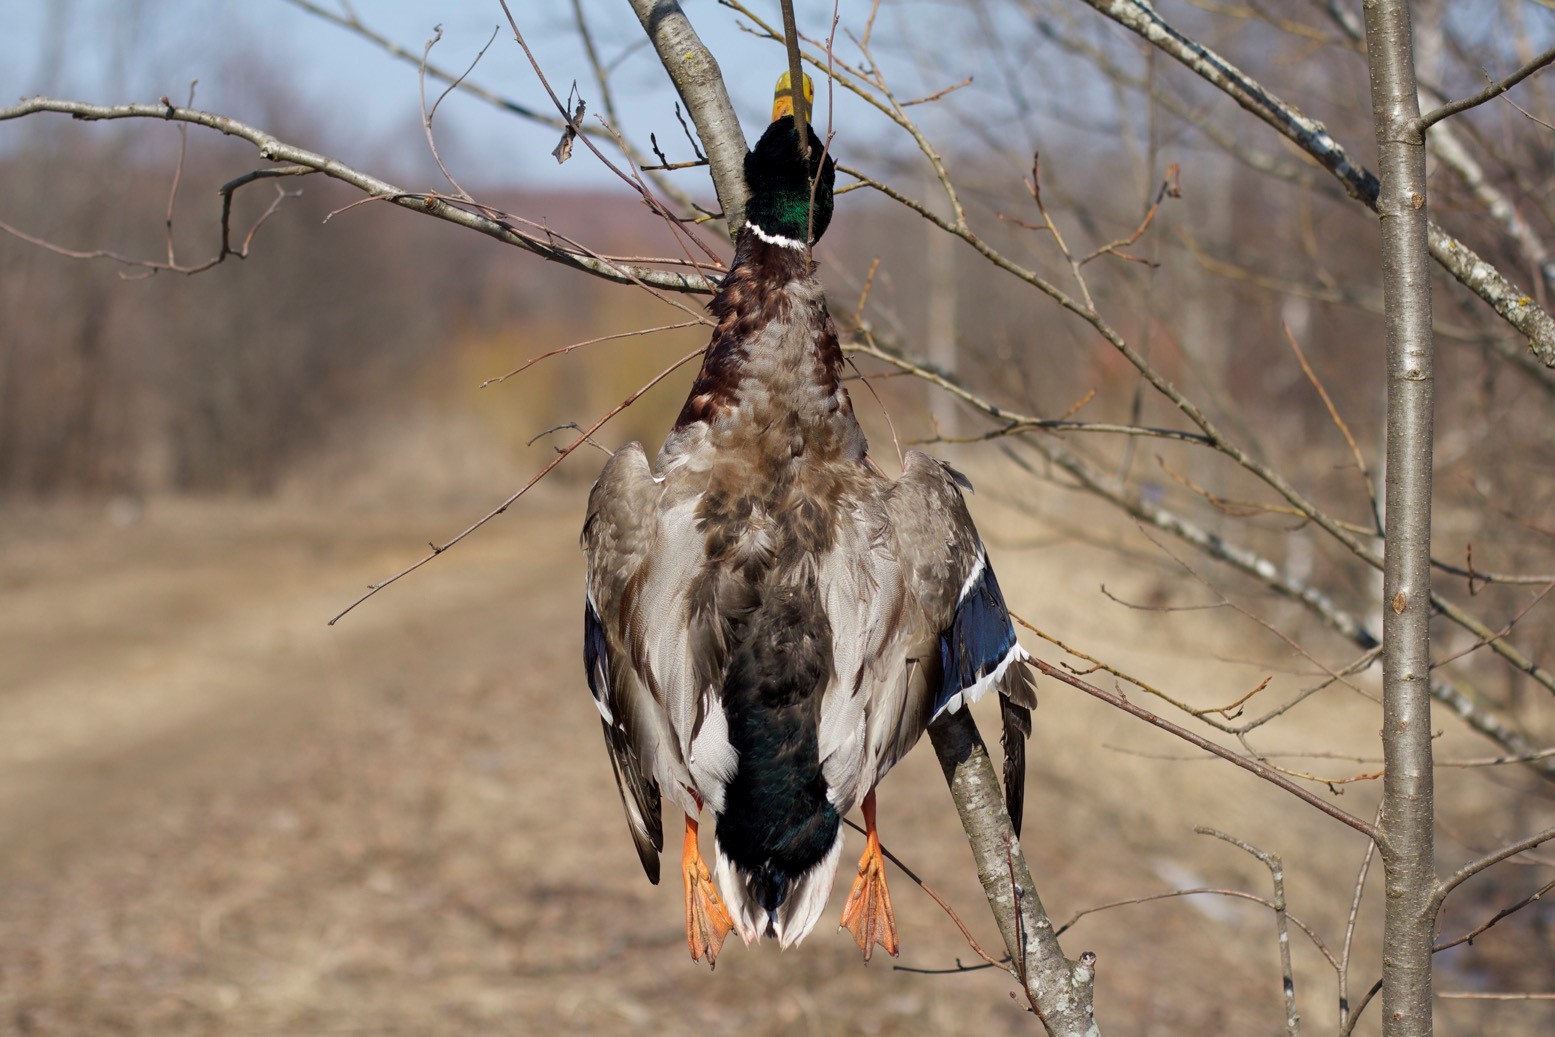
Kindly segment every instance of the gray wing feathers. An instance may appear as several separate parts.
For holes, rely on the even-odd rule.
[[[1014,641],[995,583],[992,600],[1009,640],[1002,668],[977,670],[981,678],[967,683],[947,702],[941,640],[957,623],[958,608],[971,585],[980,585],[987,564],[985,552],[959,490],[965,478],[927,455],[909,451],[901,478],[873,503],[875,514],[858,517],[850,532],[869,539],[869,551],[839,540],[835,553],[822,563],[822,580],[837,640],[838,682],[826,693],[821,720],[821,755],[833,802],[843,809],[852,807],[919,738],[940,709],[954,709],[995,686],[1006,700],[1006,774],[1013,794],[1023,778],[1024,718],[1036,703],[1023,652]]]
[[[883,770],[872,736],[872,718],[891,705],[880,701],[882,691],[898,685],[905,659],[899,628],[903,614],[903,588],[901,570],[888,544],[884,514],[878,509],[863,508],[845,515],[832,550],[820,560],[818,575],[825,608],[833,630],[833,662],[836,679],[823,696],[818,748],[831,801],[842,810],[850,809],[867,793]]]
[[[696,525],[697,496],[691,495],[678,502],[665,501],[658,514],[658,532],[636,619],[646,645],[641,667],[651,676],[674,738],[684,780],[716,813],[722,810],[724,787],[733,774],[738,760],[728,740],[727,721],[718,697],[728,649],[721,570],[704,565],[705,538]]]
[[[700,808],[697,798],[719,810],[724,787],[735,768],[736,758],[728,742],[726,719],[706,669],[710,663],[721,673],[721,656],[720,634],[694,616],[690,595],[703,558],[703,538],[696,528],[696,495],[654,476],[640,444],[632,443],[618,451],[606,465],[592,491],[582,540],[588,563],[588,594],[604,629],[603,648],[612,680],[600,714],[629,748],[636,770],[622,766],[623,756],[612,743],[612,757],[624,779],[636,772],[639,789],[651,782],[680,805],[694,815]],[[627,802],[628,820],[638,832],[632,803]]]
[[[657,883],[663,840],[659,774],[666,734],[662,711],[634,663],[635,649],[631,619],[633,590],[648,559],[652,538],[651,526],[642,520],[654,494],[655,484],[640,445],[633,443],[619,450],[606,465],[592,491],[582,536],[587,565],[586,582],[585,651],[590,687],[601,715],[606,744],[634,842],[648,877]]]
[[[676,587],[683,587],[695,562],[695,537],[685,505],[664,507],[662,483],[655,479],[640,444],[632,443],[618,451],[606,465],[591,492],[582,538],[587,566],[586,654],[591,689],[602,718],[605,739],[635,844],[650,879],[657,880],[659,852],[662,848],[661,792],[692,813],[698,809],[692,791],[704,788],[695,771],[711,779],[719,769],[718,739],[728,746],[721,709],[712,721],[700,725],[702,741],[693,745],[701,694],[688,682],[688,628],[676,615],[684,616],[684,602],[676,599]],[[714,745],[697,756],[703,742]]]

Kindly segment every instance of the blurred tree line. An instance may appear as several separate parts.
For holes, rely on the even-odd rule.
[[[639,383],[657,359],[627,347],[604,373],[559,364],[478,394],[475,386],[537,352],[592,333],[601,323],[630,328],[651,308],[649,299],[513,255],[489,241],[385,207],[329,215],[357,198],[324,179],[282,186],[293,193],[255,234],[250,253],[192,275],[64,254],[0,233],[0,495],[46,496],[160,491],[264,493],[273,490],[291,469],[326,450],[369,451],[372,443],[341,442],[337,428],[367,435],[419,400],[476,410],[505,447],[517,448],[550,425],[580,418]],[[248,155],[226,142],[195,138],[180,171],[174,130],[149,143],[137,134],[54,125],[0,160],[5,196],[0,221],[59,248],[164,262],[170,239],[180,265],[196,265],[218,253],[220,201],[214,187],[247,170]],[[629,225],[633,206],[617,196],[560,195],[511,200],[597,234],[616,218]],[[276,195],[264,184],[237,193],[231,223],[235,248]],[[168,231],[162,222],[175,172],[181,181]],[[658,413],[628,416],[646,438]],[[631,230],[613,235],[629,247]]]

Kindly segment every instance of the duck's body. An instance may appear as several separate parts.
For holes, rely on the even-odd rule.
[[[895,938],[874,829],[874,786],[938,714],[998,685],[1021,711],[1033,704],[1028,677],[992,571],[950,470],[918,451],[908,454],[902,478],[892,481],[874,467],[841,379],[842,353],[806,248],[787,231],[750,222],[738,236],[735,261],[711,307],[719,322],[701,370],[675,426],[651,467],[640,445],[630,443],[610,459],[592,491],[583,538],[589,561],[585,660],[635,841],[649,877],[656,882],[663,839],[659,796],[666,795],[685,811],[688,937],[693,955],[715,956],[731,921],[747,941],[769,934],[786,946],[808,934],[823,908],[842,852],[842,816],[863,805],[871,834],[845,921],[867,951],[878,940],[895,953]],[[724,914],[696,845],[696,819],[704,805],[717,816],[717,876],[732,918]],[[776,121],[746,169],[783,122]]]

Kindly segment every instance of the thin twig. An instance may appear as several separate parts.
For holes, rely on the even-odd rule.
[[[1155,198],[1147,210],[1141,222],[1129,236],[1101,246],[1077,262],[1081,266],[1104,254],[1111,254],[1130,261],[1141,262],[1153,267],[1159,264],[1120,252],[1118,249],[1132,246],[1145,234],[1156,215],[1163,200],[1167,198],[1182,198],[1182,193],[1178,182],[1180,167],[1175,162],[1168,167]]]
[[[1555,828],[1549,828],[1511,844],[1464,865],[1439,882],[1431,903],[1432,911],[1438,911],[1450,893],[1471,877],[1509,858],[1540,845],[1555,838]]]
[[[1482,636],[1468,647],[1439,659],[1432,659],[1431,669],[1445,665],[1465,656],[1494,641],[1506,637],[1521,620],[1555,588],[1555,581],[1551,581],[1499,630],[1487,636]]]
[[[666,161],[658,164],[638,166],[643,172],[664,171],[672,171],[684,169],[704,167],[710,164],[705,158],[696,160],[670,163]]]
[[[1139,706],[1120,693],[1106,691],[1040,659],[1034,659],[1032,664],[1044,674],[1087,693],[1250,772],[1372,839],[1377,838],[1374,826],[1304,789],[1265,764],[1242,756]]]
[[[616,127],[622,127],[623,124],[616,112],[608,74],[599,56],[581,0],[572,0],[574,22],[601,95],[602,103],[607,120]]]
[[[1059,432],[1084,432],[1152,438],[1207,446],[1208,441],[1200,434],[1176,429],[1101,422],[1076,421],[1060,419],[1032,419],[1013,421],[983,433],[964,436],[938,436],[920,441],[924,443],[949,443],[958,444],[984,442],[1003,437],[1019,435],[1031,431],[1043,430]]]
[[[1523,763],[1555,757],[1555,746],[1521,755],[1502,755],[1491,757],[1461,758],[1441,757],[1434,760],[1436,767],[1467,768],[1477,768],[1501,766],[1513,763]],[[1279,758],[1293,758],[1297,757],[1342,760],[1365,764],[1383,763],[1382,757],[1322,751],[1293,751],[1265,751],[1264,756]]]
[[[1536,57],[1505,78],[1491,83],[1477,93],[1459,101],[1447,103],[1419,117],[1417,124],[1419,129],[1424,130],[1445,119],[1498,97],[1529,76],[1555,61],[1555,46]]]
[[[250,227],[240,247],[231,246],[231,213],[235,191],[259,179],[304,175],[318,171],[311,166],[288,165],[253,171],[233,179],[222,186],[218,192],[222,200],[220,222],[221,242],[216,256],[196,264],[140,259],[108,250],[80,250],[72,249],[27,233],[1,220],[0,231],[47,251],[70,258],[83,260],[102,259],[147,271],[147,277],[163,271],[190,276],[204,272],[222,263],[230,256],[246,259],[253,241],[259,230],[277,210],[285,199],[297,196],[301,192],[288,192],[278,188],[276,196]],[[173,256],[169,238],[169,257]]]
[[[1361,1015],[1383,987],[1383,981],[1379,978],[1374,983],[1360,999],[1357,1003],[1348,1021],[1341,1026],[1338,1037],[1350,1037]]]
[[[455,179],[447,168],[436,146],[433,130],[433,120],[443,100],[454,90],[459,87],[479,63],[495,39],[499,29],[494,27],[492,34],[463,73],[448,83],[429,109],[426,104],[426,89],[427,59],[432,49],[442,39],[442,26],[437,26],[432,37],[426,41],[418,68],[418,92],[424,132],[431,153],[440,170],[462,200],[472,200],[469,194]]]
[[[1275,906],[1273,901],[1245,891],[1213,887],[1197,887],[1180,889],[1128,898],[1088,907],[1077,912],[1055,930],[1055,935],[1062,935],[1086,916],[1126,906],[1132,906],[1189,896],[1210,895],[1249,901],[1274,910]],[[1332,964],[1336,964],[1332,953],[1314,929],[1296,916],[1287,913],[1285,918],[1304,932],[1312,942],[1314,947]]]
[[[1243,840],[1212,828],[1201,826],[1195,828],[1195,832],[1211,836],[1238,847],[1256,858],[1270,870],[1273,887],[1273,898],[1270,906],[1274,913],[1281,964],[1286,1015],[1286,1027],[1289,1037],[1299,1037],[1300,1019],[1297,1009],[1293,970],[1292,969],[1282,860],[1279,855],[1264,851]],[[1318,940],[1319,945],[1331,963],[1335,964],[1333,957]]]
[[[178,130],[180,139],[178,156],[170,188],[165,212],[166,258],[168,268],[176,268],[174,233],[174,209],[181,180],[187,152],[187,123],[179,123]],[[190,82],[186,107],[192,107],[196,92],[197,80]]]
[[[1265,724],[1286,712],[1309,695],[1340,681],[1345,677],[1363,671],[1371,666],[1377,656],[1377,648],[1370,649],[1335,674],[1286,703],[1238,726],[1228,722],[1241,712],[1228,715],[1227,710],[1236,709],[1265,687],[1263,683],[1228,706],[1193,707],[1149,683],[1093,656],[1036,627],[1018,614],[1012,613],[1012,620],[1068,653],[1091,664],[1087,670],[1068,669],[1079,677],[1097,671],[1106,672],[1124,681],[1221,731],[1238,737]],[[1214,713],[1225,717],[1224,721],[1215,719]]]
[[[390,55],[413,65],[420,65],[423,60],[421,56],[371,29],[350,11],[344,14],[336,13],[310,0],[285,0],[294,6],[312,15],[349,31],[369,41]],[[462,82],[461,90],[511,114],[560,130],[565,128],[566,122],[476,84]],[[456,79],[453,73],[427,63],[426,72],[434,77],[450,83]]]
[[[972,84],[973,76],[968,76],[964,80],[941,89],[925,96],[900,102],[903,108],[937,101],[954,92]]]
[[[1548,130],[1555,131],[1555,125],[1537,117],[1518,104],[1509,97],[1503,95],[1501,99],[1532,122]]]
[[[1452,940],[1439,943],[1433,946],[1433,953],[1440,952],[1462,944],[1469,943],[1507,917],[1528,906],[1541,900],[1545,894],[1555,888],[1555,880],[1551,880],[1531,894],[1514,904],[1502,909],[1489,919],[1474,929]]]
[[[678,323],[609,334],[577,342],[551,350],[533,357],[520,366],[501,375],[488,378],[480,383],[478,388],[485,388],[494,384],[499,384],[519,374],[542,361],[558,355],[562,355],[586,346],[604,342],[646,335],[664,331],[683,329],[705,323],[701,321],[686,321]]]
[[[526,447],[532,446],[541,439],[558,431],[565,430],[570,430],[584,433],[586,442],[602,452],[608,457],[612,455],[611,451],[588,436],[582,426],[576,422],[566,422],[541,430],[525,442]],[[554,448],[559,454],[564,448]]]
[[[687,124],[682,111],[681,106],[678,102],[673,106],[676,118],[693,152],[701,164],[710,164],[710,160],[703,152],[697,140],[695,135]]]
[[[1375,840],[1367,842],[1354,887],[1351,903],[1347,917],[1340,961],[1338,967],[1338,997],[1339,1019],[1341,1026],[1349,1024],[1350,1010],[1348,999],[1348,988],[1349,968],[1358,913],[1362,899],[1366,880],[1377,849]],[[1374,826],[1380,821],[1380,806],[1373,822]]]
[[[1376,533],[1380,536],[1383,531],[1382,519],[1373,478],[1355,439],[1322,382],[1317,376],[1287,323],[1282,322],[1282,331],[1303,372],[1319,395],[1333,422],[1340,432],[1350,449],[1358,471],[1363,480],[1372,512]]]
[[[421,568],[504,512],[544,478],[611,419],[635,402],[639,397],[683,365],[702,355],[703,349],[699,348],[686,354],[636,390],[607,412],[568,446],[559,450],[554,458],[524,485],[495,508],[443,544],[433,545],[430,553],[386,579],[370,586],[367,592],[353,601],[328,621],[328,625],[333,626],[348,613],[384,589]]]

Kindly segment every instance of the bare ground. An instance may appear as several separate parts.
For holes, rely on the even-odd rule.
[[[324,621],[368,583],[400,568],[428,540],[461,528],[476,507],[348,510],[303,504],[155,501],[135,527],[116,529],[91,508],[13,511],[0,517],[0,1008],[0,1034],[533,1034],[544,1033],[941,1034],[1038,1032],[997,971],[929,976],[861,962],[848,937],[824,924],[796,950],[729,945],[715,973],[689,963],[674,868],[658,888],[646,883],[632,851],[580,671],[578,526],[583,488],[553,488],[330,628]],[[1158,759],[1186,749],[1068,690],[1046,686],[1037,720],[1025,842],[1044,898],[1058,921],[1098,903],[1202,883],[1267,893],[1268,872],[1232,848],[1191,833],[1207,823],[1286,854],[1292,907],[1338,945],[1361,840],[1270,787],[1213,763]],[[1105,1031],[1116,1034],[1284,1033],[1273,917],[1247,902],[1196,897],[1086,916],[1064,937],[1067,951],[1100,954],[1098,1002]],[[1062,551],[1006,549],[1000,572],[1015,605],[1041,624],[1148,672],[1203,703],[1228,701],[1257,683],[1257,670],[1213,663],[1214,682],[1200,679],[1208,653],[1241,654],[1230,631],[1216,648],[1186,643],[1160,618],[1105,605],[1096,587],[1145,596],[1156,578],[1100,551],[1069,543]],[[990,950],[999,946],[937,767],[926,743],[881,788],[885,840],[947,898]],[[897,873],[892,878],[907,967],[941,969],[976,959],[938,908]],[[1321,730],[1328,745],[1366,747],[1376,728],[1369,703],[1350,694],[1293,719],[1292,735]],[[1334,975],[1298,936],[1296,977],[1311,1024],[1331,1033]],[[1510,1006],[1461,1033],[1549,1033],[1539,1006]],[[1375,975],[1374,942],[1362,934],[1357,986]],[[1339,801],[1370,817],[1366,789]]]

